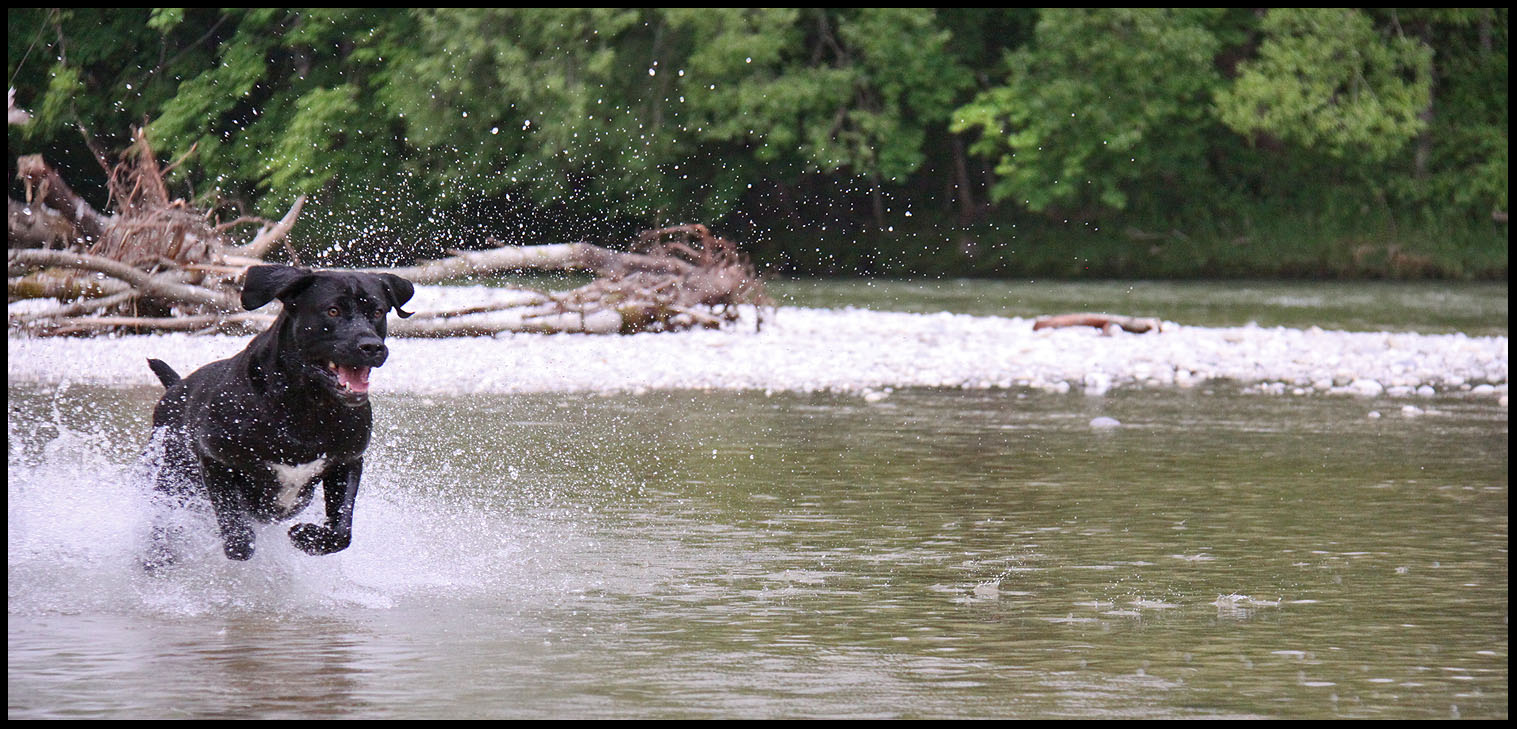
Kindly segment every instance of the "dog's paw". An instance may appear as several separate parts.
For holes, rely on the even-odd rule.
[[[326,555],[345,549],[349,543],[349,539],[343,538],[328,528],[313,524],[297,524],[290,528],[289,533],[292,543],[298,548],[311,555]]]
[[[148,574],[155,574],[162,570],[166,569],[175,565],[177,561],[177,556],[171,552],[163,551],[155,551],[140,557],[140,563],[141,569]]]
[[[229,559],[237,561],[247,561],[253,556],[254,550],[254,545],[250,542],[224,542],[223,546],[225,556]]]
[[[178,560],[178,554],[170,545],[170,540],[174,533],[169,530],[159,527],[155,527],[153,532],[152,539],[145,552],[140,557],[139,561],[144,572],[151,574],[175,565]]]

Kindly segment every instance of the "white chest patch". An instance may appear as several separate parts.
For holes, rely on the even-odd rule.
[[[272,462],[266,463],[279,481],[281,488],[276,500],[282,508],[289,509],[296,503],[303,488],[320,474],[325,464],[325,458],[319,458],[311,462],[299,465],[289,465]]]

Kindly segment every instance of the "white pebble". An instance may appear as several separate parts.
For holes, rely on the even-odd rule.
[[[1103,395],[1107,393],[1111,386],[1111,377],[1103,373],[1087,373],[1084,378],[1084,392],[1086,395],[1097,396]]]
[[[1117,419],[1105,416],[1101,416],[1093,419],[1089,422],[1089,426],[1093,428],[1102,429],[1119,427],[1121,424]]]
[[[1374,397],[1382,394],[1384,388],[1379,382],[1373,379],[1363,378],[1353,380],[1348,387],[1356,394],[1368,397]]]

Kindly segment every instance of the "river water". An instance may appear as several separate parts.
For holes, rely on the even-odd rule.
[[[131,475],[158,389],[8,382],[8,714],[10,718],[1170,718],[1174,717],[1503,718],[1508,714],[1508,410],[1490,398],[1385,399],[1261,396],[1220,381],[1193,388],[1117,389],[1101,397],[1016,390],[900,389],[881,399],[854,395],[676,391],[609,395],[389,396],[376,403],[376,427],[349,551],[318,559],[296,552],[278,527],[263,529],[254,561],[232,564],[207,537],[182,565],[150,577],[135,567],[150,514]],[[893,306],[931,305],[895,289]]]

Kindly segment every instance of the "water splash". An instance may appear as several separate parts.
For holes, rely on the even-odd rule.
[[[353,547],[336,555],[312,558],[291,545],[285,531],[294,523],[322,520],[320,499],[294,521],[257,527],[255,558],[245,563],[225,559],[210,514],[167,507],[153,500],[144,464],[123,462],[122,444],[106,431],[82,431],[65,424],[55,404],[45,423],[12,416],[9,422],[8,527],[9,610],[12,615],[103,613],[181,615],[248,611],[260,613],[322,613],[351,609],[387,609],[410,599],[440,595],[510,595],[528,598],[559,595],[575,581],[564,569],[583,534],[582,515],[457,497],[457,488],[427,481],[428,475],[371,461],[355,518]],[[180,561],[150,573],[141,568],[155,519],[182,528],[174,546]]]

